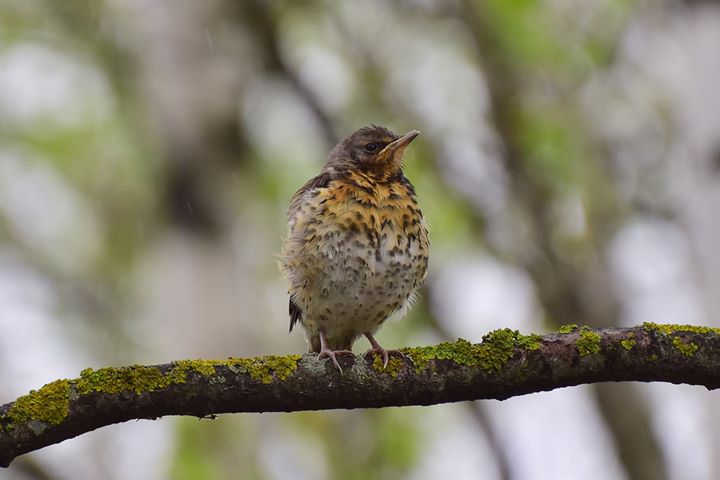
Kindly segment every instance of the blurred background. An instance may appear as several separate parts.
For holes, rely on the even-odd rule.
[[[432,229],[431,272],[419,303],[406,319],[385,326],[378,338],[388,348],[429,344],[460,336],[477,342],[488,330],[505,327],[543,334],[563,324],[633,325],[646,321],[716,325],[720,310],[720,5],[714,1],[552,0],[352,1],[176,0],[2,0],[0,16],[0,404],[56,378],[74,377],[85,367],[303,352],[302,333],[288,334],[286,286],[276,266],[289,198],[319,168],[333,143],[368,123],[382,124],[399,133],[416,128],[424,133],[411,147],[407,168]],[[435,479],[718,479],[720,436],[717,395],[696,387],[630,383],[586,386],[510,399],[419,408],[223,416],[214,421],[173,417],[112,426],[20,458],[0,474],[1,479]]]

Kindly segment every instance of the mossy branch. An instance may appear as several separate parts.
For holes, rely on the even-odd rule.
[[[79,435],[103,426],[134,419],[153,419],[167,415],[188,415],[211,418],[222,413],[318,410],[436,404],[481,399],[498,399],[581,384],[611,381],[658,381],[699,385],[714,389],[720,387],[720,330],[708,327],[646,324],[638,327],[595,329],[570,325],[546,336],[526,335],[507,329],[492,331],[478,345],[462,340],[435,346],[403,349],[404,357],[393,356],[385,369],[378,357],[341,356],[342,374],[329,362],[316,360],[315,355],[268,356],[251,359],[232,358],[225,361],[180,361],[162,365],[84,370],[77,379],[56,381],[0,407],[0,466],[6,467],[17,456]]]

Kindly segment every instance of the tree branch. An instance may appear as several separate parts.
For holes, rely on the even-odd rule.
[[[594,329],[569,326],[549,335],[523,335],[508,329],[492,331],[477,345],[464,340],[434,346],[403,349],[404,357],[394,356],[384,370],[379,357],[341,356],[342,374],[326,361],[317,361],[314,355],[268,356],[251,359],[231,358],[225,361],[188,360],[153,366],[135,366],[83,371],[78,379],[56,381],[0,407],[0,466],[7,467],[15,457],[107,425],[134,419],[153,419],[167,415],[188,415],[213,418],[220,413],[292,411],[436,404],[481,399],[504,399],[514,396],[581,384],[611,381],[657,381],[698,385],[713,389],[720,387],[720,328],[646,324],[638,327]]]

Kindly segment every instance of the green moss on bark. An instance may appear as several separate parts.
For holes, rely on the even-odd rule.
[[[537,334],[522,335],[516,332],[516,342],[519,347],[532,351],[541,349],[542,344],[542,336]]]
[[[383,360],[381,355],[375,355],[372,366],[377,371],[389,375],[393,378],[397,378],[404,365],[404,363],[402,359],[395,357],[390,357],[387,366],[383,365]]]
[[[265,384],[273,383],[274,378],[283,381],[290,377],[296,370],[299,362],[302,357],[299,355],[291,355],[287,356],[266,356],[255,359],[235,358],[230,359],[225,363],[231,370],[239,372],[247,372],[253,380],[259,381]]]
[[[499,370],[503,368],[507,362],[514,355],[516,347],[531,351],[541,348],[541,337],[537,335],[521,335],[518,331],[505,328],[493,331],[484,336],[482,343],[474,344],[464,339],[459,339],[454,342],[445,342],[433,347],[424,347],[408,348],[403,350],[414,362],[416,373],[425,370],[434,360],[449,360],[459,365],[470,366],[478,366],[487,371]]]
[[[83,370],[80,377],[76,383],[77,392],[83,395],[95,392],[101,392],[109,394],[116,394],[121,392],[132,391],[138,394],[164,388],[173,383],[180,383],[179,379],[170,375],[166,375],[156,366],[130,366],[119,368],[103,368],[98,370],[88,369]]]
[[[216,373],[216,367],[225,367],[236,373],[247,373],[251,379],[267,384],[276,379],[284,382],[296,369],[301,356],[297,355],[289,356],[267,356],[254,359],[232,358],[225,361],[205,360],[185,360],[174,362],[169,370],[163,371],[159,366],[135,366],[116,368],[105,368],[98,370],[87,369],[82,371],[80,377],[75,384],[79,394],[88,394],[92,392],[101,392],[111,394],[131,391],[139,394],[165,388],[171,385],[186,383],[189,372],[208,377],[213,377]],[[218,377],[218,381],[224,381]]]
[[[63,379],[45,385],[40,390],[34,391],[17,399],[7,413],[7,417],[15,424],[27,423],[33,421],[38,421],[53,425],[58,425],[66,418],[69,412],[70,384],[68,380]]]
[[[672,338],[672,343],[674,348],[687,357],[691,357],[695,354],[699,347],[698,345],[692,342],[688,342],[681,337],[678,333],[682,333],[686,332],[704,335],[711,334],[720,335],[720,329],[712,327],[671,324],[657,324],[649,322],[645,322],[642,327],[647,331],[657,333],[664,336],[668,336]]]
[[[642,325],[645,330],[649,332],[656,332],[665,335],[670,335],[681,332],[689,332],[699,334],[711,334],[720,335],[720,328],[674,324],[658,324],[650,322],[644,322]]]
[[[601,335],[588,329],[581,329],[579,339],[575,343],[577,349],[580,356],[585,356],[591,354],[596,354],[601,352]]]
[[[559,333],[567,334],[572,333],[579,328],[577,324],[567,324],[569,325],[564,325],[559,328]]]
[[[631,350],[636,346],[637,342],[635,339],[635,334],[634,332],[630,332],[625,339],[621,340],[620,343],[622,347],[626,350],[630,351]]]
[[[679,352],[688,357],[692,357],[695,354],[699,347],[698,345],[692,342],[687,342],[678,336],[674,336],[672,342],[673,340],[673,345]]]

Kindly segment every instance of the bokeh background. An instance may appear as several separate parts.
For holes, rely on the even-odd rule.
[[[306,348],[300,332],[288,335],[286,287],[276,267],[288,201],[297,188],[316,173],[336,139],[372,122],[402,132],[417,128],[424,133],[411,147],[406,169],[431,225],[431,272],[419,303],[405,320],[385,326],[378,338],[385,347],[428,344],[461,336],[477,342],[490,329],[505,327],[542,334],[563,324],[634,325],[644,321],[716,325],[720,310],[720,5],[714,1],[554,0],[274,1],[254,0],[3,0],[0,4],[0,395],[3,403],[56,378],[75,377],[84,368],[197,358],[296,353]],[[173,417],[112,426],[17,459],[1,479],[463,479],[718,479],[720,447],[717,395],[696,387],[630,383],[584,386],[512,399],[420,408],[224,416],[214,421]]]

